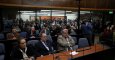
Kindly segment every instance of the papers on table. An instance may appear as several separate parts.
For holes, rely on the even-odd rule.
[[[70,54],[75,55],[79,53],[80,52],[73,51],[71,52],[70,53]]]

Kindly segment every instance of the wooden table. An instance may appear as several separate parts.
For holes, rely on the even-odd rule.
[[[37,59],[35,60],[57,60],[53,58],[57,57],[55,56],[60,56],[58,57],[62,60],[67,60],[72,57],[72,58],[76,58],[80,57],[91,54],[103,51],[109,49],[109,47],[101,44],[96,44],[92,46],[89,47],[91,48],[86,50],[86,48],[90,48],[88,47],[82,48],[75,50],[78,51],[79,51],[77,55],[74,55],[74,56],[70,54],[71,51],[60,52],[60,53],[48,55],[41,57],[37,57]],[[85,49],[84,51],[82,50]]]

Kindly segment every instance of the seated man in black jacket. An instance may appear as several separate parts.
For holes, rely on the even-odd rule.
[[[26,46],[26,40],[23,38],[19,38],[18,42],[18,46],[17,46],[14,48],[13,49],[11,53],[11,56],[12,60],[30,60],[34,59],[34,53],[33,49],[29,46]]]
[[[53,50],[52,47],[53,49],[52,44],[50,40],[47,40],[47,35],[45,33],[41,33],[40,37],[40,41],[37,43],[35,47],[36,47],[36,55],[37,57],[40,56],[51,54]]]

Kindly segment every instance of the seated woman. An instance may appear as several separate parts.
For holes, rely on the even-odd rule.
[[[34,59],[34,53],[33,49],[29,46],[26,45],[26,40],[23,38],[19,38],[18,41],[18,46],[17,46],[14,48],[13,49],[11,53],[11,59],[14,60],[30,60]]]

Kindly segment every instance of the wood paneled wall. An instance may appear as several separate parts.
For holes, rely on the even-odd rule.
[[[77,8],[78,6],[78,2],[75,1],[77,0],[0,0],[0,5],[5,6],[3,5],[8,5],[8,4],[12,6],[29,7],[27,6],[34,8],[36,7],[37,8],[41,7],[46,8],[53,8],[51,7],[58,8],[56,7],[64,8],[68,8],[69,10],[70,6],[72,8]],[[87,8],[102,9],[115,9],[115,3],[114,5],[115,1],[115,0],[81,0],[81,5],[80,3],[81,8]],[[49,7],[46,7],[47,6]]]

